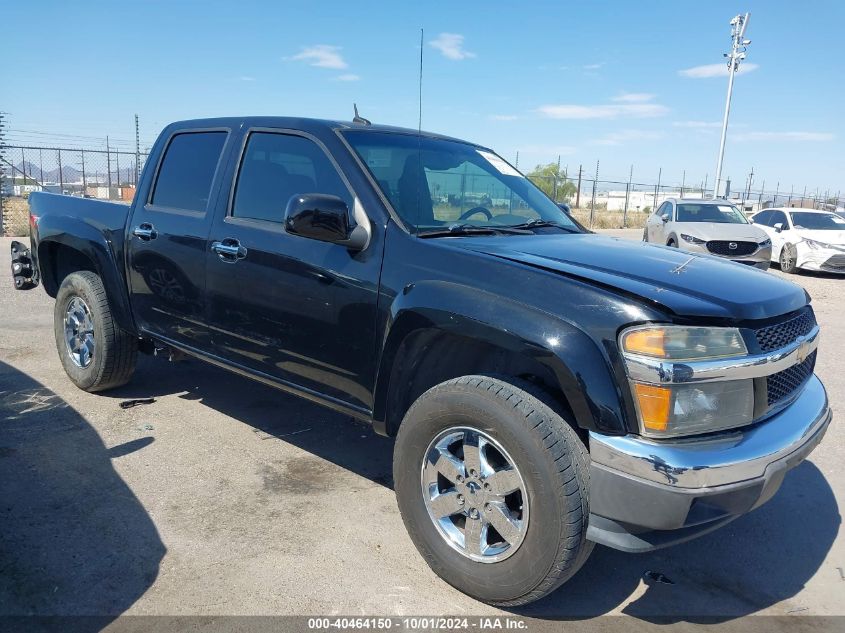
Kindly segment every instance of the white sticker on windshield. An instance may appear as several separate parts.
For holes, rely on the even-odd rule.
[[[731,213],[738,210],[734,207],[725,205],[717,205],[717,207],[721,212],[726,213]]]
[[[503,175],[523,177],[519,172],[498,156],[494,154],[480,150],[476,151]]]

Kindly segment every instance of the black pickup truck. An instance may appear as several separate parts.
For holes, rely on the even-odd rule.
[[[13,273],[19,289],[41,284],[55,301],[55,335],[59,356],[70,379],[85,391],[107,390],[130,381],[138,353],[165,350],[191,355],[371,423],[378,433],[395,436],[394,479],[399,508],[413,542],[434,570],[455,587],[483,601],[508,607],[547,595],[575,573],[597,543],[632,552],[651,550],[712,531],[765,502],[777,491],[786,472],[804,459],[821,439],[831,419],[826,392],[813,373],[819,332],[808,295],[799,287],[770,274],[707,255],[588,234],[510,164],[485,147],[438,135],[376,125],[292,118],[248,117],[187,121],[167,126],[151,151],[132,206],[40,193],[31,195],[31,246],[13,243]]]

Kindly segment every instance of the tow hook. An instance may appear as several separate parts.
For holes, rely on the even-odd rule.
[[[11,269],[15,288],[18,290],[28,290],[34,288],[38,285],[37,273],[33,266],[30,250],[20,242],[16,241],[12,241],[11,246]]]

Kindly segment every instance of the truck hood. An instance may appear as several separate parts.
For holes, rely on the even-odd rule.
[[[714,240],[762,242],[768,238],[765,232],[761,229],[752,225],[723,223],[699,222],[677,222],[672,225],[673,232],[687,234],[706,241]]]
[[[807,293],[797,285],[752,267],[707,255],[698,255],[671,248],[615,238],[584,234],[572,235],[551,235],[468,237],[449,239],[453,245],[594,283],[639,297],[647,302],[658,304],[678,315],[723,318],[734,320],[761,319],[781,315],[798,309],[810,302]]]

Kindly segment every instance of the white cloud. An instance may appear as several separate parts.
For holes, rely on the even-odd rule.
[[[696,121],[676,121],[671,124],[675,127],[700,129],[717,128],[721,127],[722,123],[718,121],[706,122],[708,121]]]
[[[238,78],[240,82],[241,81],[250,82],[255,81],[255,78],[251,76],[241,76]]]
[[[334,78],[338,81],[349,82],[360,81],[360,76],[356,74],[350,73],[339,75]]]
[[[728,76],[728,68],[726,63],[711,64],[698,66],[678,71],[678,75],[691,78],[701,78],[724,77]],[[745,74],[759,68],[759,65],[754,63],[743,63],[738,69],[737,74]]]
[[[646,131],[640,130],[622,130],[622,131],[611,133],[603,137],[594,140],[589,143],[599,145],[613,146],[622,144],[626,142],[634,141],[653,140],[662,138],[663,134],[659,132]]]
[[[628,93],[624,92],[619,95],[611,99],[616,102],[629,103],[640,103],[652,101],[655,96],[654,94],[644,93]]]
[[[446,58],[454,60],[460,60],[477,57],[475,53],[464,50],[463,46],[464,36],[460,34],[448,33],[439,33],[437,38],[428,42],[432,47],[440,51]]]
[[[492,121],[511,121],[516,120],[519,118],[517,115],[497,114],[488,115],[488,119]]]
[[[325,68],[336,69],[340,70],[349,67],[339,52],[341,48],[337,46],[325,45],[315,45],[313,46],[305,47],[297,54],[287,59],[294,61],[302,61],[311,66]]]
[[[548,105],[539,106],[538,111],[548,118],[561,119],[604,119],[627,118],[651,118],[663,116],[670,110],[666,107],[655,103],[639,103],[635,104],[623,104],[576,105],[572,104]]]
[[[606,62],[601,62],[597,63],[593,63],[584,65],[581,67],[585,70],[596,70],[604,66]]]
[[[833,140],[836,136],[832,133],[820,132],[792,131],[780,132],[761,132],[748,132],[731,135],[732,139],[739,141],[787,141],[810,142],[824,142]]]

